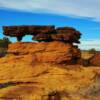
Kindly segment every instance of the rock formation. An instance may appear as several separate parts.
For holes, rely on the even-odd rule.
[[[4,33],[3,31],[4,35],[15,37],[17,37],[18,41],[21,41],[23,36],[28,35],[33,35],[42,34],[49,33],[49,34],[55,30],[54,26],[5,26],[3,27]]]
[[[75,30],[74,28],[64,27],[55,28],[54,26],[5,26],[3,27],[4,33],[3,31],[4,35],[13,36],[17,37],[19,41],[21,40],[24,35],[33,35],[33,40],[40,41],[37,43],[26,43],[20,42],[14,43],[9,45],[8,52],[8,54],[12,54],[16,56],[21,55],[30,55],[30,54],[34,57],[31,59],[34,59],[33,62],[35,61],[45,63],[43,62],[58,63],[75,64],[79,60],[81,56],[80,51],[77,46],[74,46],[73,43],[79,43],[80,35],[81,35],[79,31]],[[43,41],[42,43],[40,42]]]
[[[7,54],[7,56],[0,58],[0,100],[99,100],[100,98],[100,67],[91,67],[86,68],[81,66],[83,65],[78,65],[77,62],[80,58],[81,55],[78,46],[73,45],[73,43],[79,42],[80,35],[81,34],[74,29],[59,28],[55,30],[49,30],[50,34],[48,32],[48,28],[46,32],[43,31],[42,34],[39,30],[39,28],[35,27],[36,29],[28,27],[31,29],[31,35],[34,30],[34,35],[33,39],[37,40],[38,41],[44,41],[42,42],[36,42],[38,43],[30,42],[18,42],[9,44]],[[5,29],[4,34],[12,36],[17,36],[19,40],[21,40],[20,35],[22,36],[26,35],[26,31],[23,29],[22,33],[19,32],[19,28],[16,32],[16,27],[13,32],[12,30],[13,29],[8,27],[8,30]],[[73,64],[74,65],[69,65],[69,64]]]
[[[88,67],[89,66],[100,66],[100,52],[96,51],[94,52],[96,53],[91,53],[88,51],[82,51],[81,54],[81,59],[79,60],[80,62],[79,63],[83,65]]]
[[[4,33],[3,31],[4,35],[17,37],[17,40],[20,41],[21,41],[23,36],[28,35],[33,35],[33,40],[40,41],[48,42],[49,41],[56,41],[54,40],[60,41],[74,43],[79,43],[80,35],[81,35],[80,32],[79,32],[73,28],[67,27],[62,27],[56,28],[53,26],[5,26],[3,27]]]
[[[8,54],[12,54],[11,55],[16,57],[17,56],[23,56],[28,55],[26,56],[30,55],[29,56],[31,55],[33,57],[29,59],[34,61],[33,62],[33,63],[36,62],[40,62],[45,63],[43,62],[47,63],[45,62],[49,63],[47,62],[52,63],[61,63],[70,64],[74,64],[76,63],[79,58],[80,60],[80,51],[79,49],[74,47],[74,46],[67,43],[66,45],[65,43],[58,41],[53,41],[55,42],[41,43],[31,43],[19,42],[10,44],[8,50]],[[27,56],[26,59],[27,61]]]
[[[59,65],[46,63],[36,64],[31,65],[27,62],[31,59],[27,58],[25,62],[25,60],[20,60],[20,58],[18,55],[15,60],[14,58],[13,60],[13,56],[7,56],[5,57],[0,59],[0,100],[52,100],[53,98],[58,100],[99,100],[100,98],[100,67],[87,67],[89,68],[82,67],[79,65]],[[57,97],[58,97],[60,98],[58,99]],[[9,61],[11,60],[12,62]]]
[[[74,28],[66,27],[60,27],[56,29],[56,31],[57,33],[52,35],[52,39],[54,40],[67,42],[70,43],[81,43],[79,42],[80,36],[81,35],[79,31],[75,30]]]

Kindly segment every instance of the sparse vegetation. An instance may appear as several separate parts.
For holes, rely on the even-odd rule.
[[[91,55],[91,52],[93,54],[97,53],[96,52],[95,48],[93,48],[88,51]]]
[[[1,39],[0,40],[0,57],[1,57],[5,56],[7,51],[8,45],[9,44],[12,42],[8,39],[10,38],[4,37]]]

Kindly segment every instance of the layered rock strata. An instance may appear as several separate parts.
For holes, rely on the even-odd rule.
[[[86,68],[81,65],[78,65],[77,62],[80,58],[81,55],[78,46],[74,46],[73,44],[77,39],[77,43],[79,41],[80,35],[76,35],[80,33],[78,33],[69,29],[67,33],[65,28],[61,28],[56,30],[58,32],[54,34],[51,34],[53,40],[51,42],[49,35],[47,34],[49,38],[49,40],[48,40],[45,35],[45,38],[36,36],[40,34],[33,35],[35,40],[35,37],[37,41],[44,41],[35,43],[31,42],[18,42],[10,44],[8,48],[7,55],[4,57],[0,58],[0,100],[99,100],[100,96],[100,67],[91,67]],[[8,32],[7,33],[7,34],[11,32],[12,36],[16,36],[14,30],[12,35],[12,31]],[[20,36],[20,32],[16,32],[17,36],[19,36],[18,39]],[[69,65],[69,64],[73,64],[74,65]],[[36,30],[39,31],[39,29]],[[65,63],[63,64],[60,63]]]
[[[8,36],[13,36],[17,37],[18,41],[20,41],[21,40],[23,36],[28,35],[33,35],[33,40],[40,41],[36,43],[23,43],[18,42],[16,43],[10,44],[8,50],[8,54],[12,54],[16,56],[21,55],[29,55],[34,56],[31,58],[35,60],[32,61],[42,62],[59,63],[65,63],[70,64],[77,63],[81,56],[80,51],[77,46],[72,45],[75,43],[80,43],[79,41],[81,34],[81,33],[73,28],[67,27],[61,27],[55,28],[55,26],[4,26],[3,28],[4,32],[3,33]]]
[[[55,42],[38,43],[34,43],[30,42],[31,43],[19,42],[13,43],[9,45],[8,51],[8,55],[11,55],[16,57],[17,56],[24,56],[24,57],[26,56],[25,60],[26,59],[28,58],[26,57],[31,55],[32,58],[30,58],[31,61],[36,62],[42,62],[42,63],[46,62],[49,63],[47,62],[52,63],[61,63],[72,64],[76,63],[79,58],[80,60],[80,50],[76,47],[72,45],[71,46],[68,42],[67,44],[63,42],[57,41],[53,41]]]
[[[13,37],[17,37],[17,40],[20,41],[22,40],[23,36],[28,35],[33,35],[33,40],[39,41],[39,42],[43,41],[45,42],[52,41],[56,41],[54,40],[60,41],[74,43],[79,43],[80,36],[81,36],[80,32],[74,29],[75,28],[65,27],[61,27],[55,28],[55,26],[4,26],[3,29],[4,33],[3,31],[4,35],[5,35]]]

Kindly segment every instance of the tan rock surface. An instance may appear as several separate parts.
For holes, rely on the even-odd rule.
[[[82,66],[76,65],[62,65],[43,63],[39,64],[34,64],[32,65],[27,62],[20,61],[20,62],[12,62],[8,63],[3,61],[8,59],[8,57],[6,57],[1,59],[0,60],[0,100],[42,100],[47,100],[48,96],[50,93],[55,91],[59,92],[61,100],[99,100],[100,96],[100,67],[83,68]]]

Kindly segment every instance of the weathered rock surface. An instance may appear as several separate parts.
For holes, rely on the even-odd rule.
[[[27,59],[27,57],[32,57],[28,59],[32,60],[30,61],[37,62],[43,62],[58,63],[73,64],[77,63],[77,60],[80,59],[81,56],[80,51],[79,49],[75,47],[70,44],[57,41],[53,41],[55,42],[38,43],[31,43],[33,42],[29,43],[19,42],[10,44],[8,50],[8,54],[12,54],[11,55],[16,57],[19,56],[24,56],[24,59]]]
[[[79,31],[75,30],[74,28],[66,27],[60,27],[56,29],[57,34],[52,34],[52,39],[55,40],[62,41],[70,43],[80,43],[79,40],[81,35]]]
[[[90,61],[91,65],[98,66],[100,66],[100,52],[98,53],[96,53],[92,59]]]
[[[40,25],[36,26],[37,25],[33,26],[4,26],[3,29],[4,32],[2,33],[5,35],[13,37],[17,37],[17,40],[20,41],[22,40],[23,36],[28,35],[34,35],[42,33],[41,34],[49,33],[49,34],[55,30],[55,27],[53,26],[38,26]]]
[[[54,94],[52,93],[58,93],[59,97],[59,100],[99,100],[100,98],[100,67],[91,67],[85,68],[79,65],[59,65],[43,63],[39,64],[40,63],[31,65],[28,63],[28,59],[27,57],[27,61],[22,61],[18,58],[16,56],[17,62],[16,60],[11,62],[8,61],[12,56],[5,57],[0,59],[0,99],[3,100],[49,100],[47,99],[51,97],[49,96]]]
[[[71,44],[58,41],[52,41],[54,42],[50,42],[42,43],[44,42],[38,43],[31,43],[19,42],[10,44],[8,48],[8,54],[4,57],[0,58],[0,100],[53,100],[53,98],[56,98],[56,100],[99,100],[100,98],[100,68],[99,66],[93,67],[93,66],[86,68],[80,65],[77,64],[69,65],[66,64],[70,63],[72,64],[73,59],[76,63],[76,60],[80,58],[80,50],[75,46],[71,45]],[[64,62],[64,64],[59,64],[57,63],[61,63]]]
[[[81,33],[73,28],[67,27],[62,27],[56,28],[53,26],[4,26],[3,29],[4,33],[3,31],[4,35],[10,36],[14,36],[17,37],[18,41],[21,41],[23,36],[28,35],[33,35],[33,38],[32,39],[40,42],[42,41],[46,42],[51,41],[56,41],[54,40],[59,41],[61,41],[69,43],[80,43],[79,41],[81,34]]]
[[[5,26],[3,27],[4,33],[4,35],[13,36],[25,35],[26,34],[32,35],[40,33],[48,33],[49,31],[49,33],[55,30],[55,27],[53,26],[38,26],[34,25],[36,26]]]

